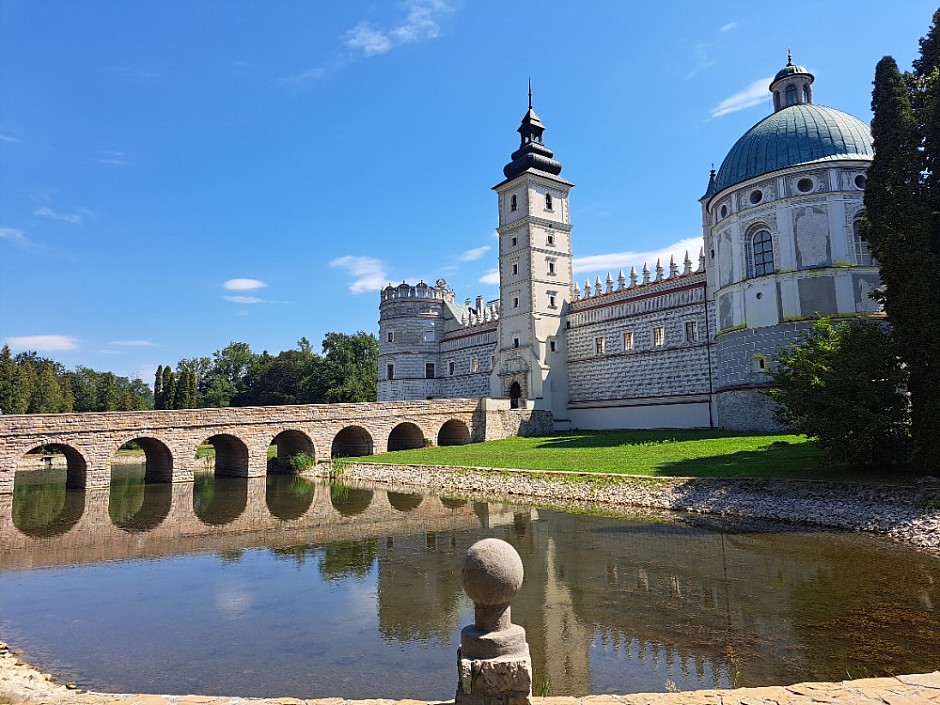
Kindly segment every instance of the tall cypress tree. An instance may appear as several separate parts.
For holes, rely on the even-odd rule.
[[[916,73],[902,76],[893,58],[885,56],[876,67],[872,104],[873,115],[872,128],[875,156],[869,169],[865,200],[868,222],[865,233],[880,264],[884,289],[882,299],[909,374],[908,386],[911,402],[911,428],[917,463],[925,472],[940,468],[940,368],[940,329],[935,323],[940,317],[940,249],[937,234],[940,230],[940,176],[933,168],[940,155],[940,125],[937,120],[937,84],[940,41],[935,25],[921,43],[923,55],[915,65]]]
[[[168,364],[164,369],[162,379],[162,398],[163,402],[161,408],[166,409],[174,409],[173,405],[175,398],[176,379],[173,370]]]
[[[159,410],[164,408],[163,401],[163,393],[162,388],[164,369],[163,365],[159,365],[156,371],[155,376],[153,389],[154,401],[154,408]]]

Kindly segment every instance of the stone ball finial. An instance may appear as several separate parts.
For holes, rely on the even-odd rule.
[[[500,539],[492,539],[479,540],[469,548],[464,558],[461,573],[463,580],[463,588],[474,604],[477,629],[485,632],[506,629],[510,624],[509,604],[522,586],[523,571],[522,560],[511,545]]]

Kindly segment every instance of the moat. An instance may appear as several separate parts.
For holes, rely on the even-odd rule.
[[[82,687],[109,691],[447,699],[455,689],[455,656],[460,628],[472,621],[472,606],[461,590],[460,568],[463,552],[480,537],[495,536],[513,543],[526,565],[525,585],[513,604],[513,621],[525,627],[532,652],[537,694],[616,693],[773,684],[931,671],[940,660],[940,560],[864,535],[812,531],[767,523],[729,523],[683,514],[589,516],[537,508],[322,483],[286,476],[245,479],[200,475],[195,483],[144,485],[141,466],[116,467],[111,490],[66,490],[60,470],[19,472],[14,495],[0,496],[0,638],[25,651],[22,657]]]

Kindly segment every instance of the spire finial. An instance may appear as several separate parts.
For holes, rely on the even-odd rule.
[[[792,55],[791,48],[788,47],[788,61],[787,66],[792,65]]]
[[[530,111],[533,107],[532,102],[532,94],[531,79],[529,79],[528,82],[528,107]]]

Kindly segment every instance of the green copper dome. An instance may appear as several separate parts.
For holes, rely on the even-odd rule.
[[[716,178],[710,183],[706,197],[752,178],[797,165],[848,159],[871,160],[873,156],[872,140],[869,126],[857,118],[833,108],[806,103],[801,103],[783,108],[763,119],[746,132],[733,146],[719,168]]]

